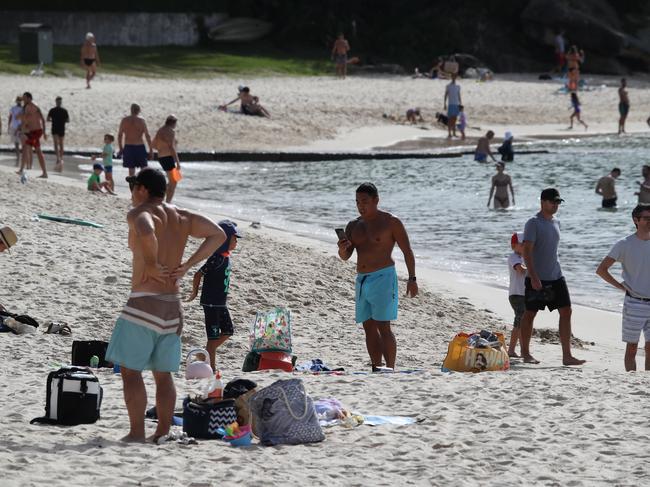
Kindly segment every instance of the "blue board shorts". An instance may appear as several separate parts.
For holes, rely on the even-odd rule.
[[[134,145],[127,144],[124,147],[122,154],[123,163],[123,167],[128,168],[142,168],[147,167],[147,158],[148,154],[146,148],[144,144]]]
[[[480,162],[484,163],[487,162],[487,154],[479,152],[476,152],[475,154],[474,161]]]
[[[450,104],[448,105],[447,116],[450,117],[456,117],[459,115],[460,111],[460,105],[454,105]]]
[[[355,307],[356,323],[362,323],[370,319],[378,321],[393,321],[397,319],[398,309],[398,283],[396,271],[394,266],[390,266],[370,273],[358,273],[355,285]]]
[[[115,325],[106,354],[106,359],[123,367],[138,371],[149,370],[160,372],[177,372],[180,366],[181,352],[181,344],[180,333],[182,329],[183,314],[179,295],[173,294],[132,293]]]

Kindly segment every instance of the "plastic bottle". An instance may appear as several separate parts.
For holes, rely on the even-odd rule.
[[[214,399],[221,400],[223,396],[223,391],[224,385],[222,380],[222,376],[220,370],[217,370],[215,377],[211,385],[211,389],[207,397]]]
[[[99,366],[99,357],[95,355],[93,355],[90,359],[89,363],[90,367],[94,368],[98,368]]]

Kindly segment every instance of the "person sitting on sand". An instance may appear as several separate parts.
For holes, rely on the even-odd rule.
[[[632,212],[632,219],[636,229],[634,233],[616,242],[607,255],[601,262],[595,273],[604,280],[625,294],[622,315],[622,338],[626,345],[624,361],[626,371],[636,371],[636,357],[640,335],[643,330],[645,342],[645,371],[650,370],[650,262],[647,258],[650,241],[650,207],[643,205],[637,205]],[[613,277],[609,271],[614,262],[620,262],[622,266],[622,283]]]
[[[367,182],[360,185],[356,191],[356,203],[360,217],[349,222],[345,230],[345,238],[338,240],[338,255],[342,260],[349,261],[355,249],[357,251],[356,306],[356,323],[363,323],[366,339],[366,346],[371,360],[372,370],[377,371],[381,366],[383,357],[389,370],[395,368],[397,345],[389,323],[397,318],[398,306],[398,281],[392,254],[395,243],[402,251],[408,272],[407,295],[414,297],[418,294],[415,272],[415,257],[410,245],[409,238],[402,222],[394,215],[378,209],[379,196],[375,185]]]
[[[638,196],[638,204],[650,204],[650,166],[644,165],[642,168],[642,177],[644,178],[642,182],[637,182],[640,191],[633,193]]]
[[[509,357],[514,358],[520,358],[516,353],[516,347],[519,339],[521,318],[525,310],[525,282],[526,270],[522,256],[524,237],[522,232],[517,232],[512,234],[511,239],[511,246],[512,252],[507,261],[509,272],[509,302],[514,312],[513,328],[511,334],[508,350]]]
[[[602,208],[616,208],[617,204],[617,195],[615,189],[615,184],[616,180],[620,175],[622,171],[618,168],[613,168],[609,174],[604,176],[599,179],[595,189],[596,193],[602,196]]]
[[[431,69],[429,73],[429,77],[432,79],[436,79],[440,77],[440,74],[443,68],[444,62],[444,61],[443,57],[438,57],[437,61],[435,63]]]
[[[406,120],[411,123],[413,124],[419,122],[424,122],[424,120],[422,116],[419,108],[411,108],[407,110],[406,115]]]
[[[230,291],[231,273],[231,252],[236,248],[238,240],[241,236],[235,223],[229,220],[223,220],[218,223],[226,235],[226,240],[194,275],[193,281],[192,292],[187,301],[191,303],[196,297],[203,278],[200,303],[204,310],[207,339],[206,349],[209,354],[211,367],[215,372],[216,356],[216,349],[220,346],[234,334],[234,329],[231,317],[226,302]]]
[[[5,250],[9,251],[10,247],[14,246],[18,240],[16,235],[12,228],[5,226],[0,229],[0,253],[4,252]],[[6,310],[0,303],[0,310]]]
[[[511,195],[512,193],[513,205],[515,202],[515,198],[510,175],[505,172],[505,165],[502,161],[496,163],[497,174],[492,177],[492,182],[487,206],[489,207],[494,193],[494,209],[505,209],[509,207],[510,203],[508,195],[508,187],[510,190]]]
[[[584,126],[586,131],[588,129],[588,125],[581,119],[581,105],[576,92],[571,92],[571,105],[573,109],[573,112],[570,117],[570,124],[569,129],[573,129],[573,121],[575,117],[578,122]]]
[[[491,157],[494,162],[497,162],[492,152],[491,153],[490,142],[494,137],[494,132],[490,129],[485,136],[479,138],[476,146],[474,160],[483,163],[487,162],[487,156]]]
[[[240,101],[240,110],[243,115],[261,116],[271,118],[270,114],[263,106],[259,104],[259,98],[250,94],[250,88],[245,86],[240,86],[238,89],[239,93],[238,97],[227,103],[219,106],[219,110],[226,111],[227,107],[235,102]]]
[[[514,151],[512,146],[513,140],[513,134],[508,130],[505,134],[503,142],[501,146],[496,151],[501,155],[501,162],[512,162],[514,159]]]
[[[101,174],[104,170],[103,164],[95,163],[93,166],[93,173],[89,177],[87,183],[87,187],[88,191],[103,193],[104,188],[108,194],[116,195],[111,188],[110,183],[101,181]]]
[[[155,403],[158,421],[156,430],[150,440],[155,443],[164,442],[171,428],[176,400],[176,392],[172,373],[178,372],[181,359],[181,337],[183,325],[183,312],[179,294],[181,279],[193,266],[208,258],[222,245],[226,238],[222,229],[209,219],[187,210],[183,210],[164,202],[166,191],[166,178],[161,171],[151,168],[144,168],[137,175],[128,177],[133,206],[128,213],[128,244],[133,256],[132,262],[131,293],[123,310],[116,322],[106,353],[106,360],[119,364],[130,425],[129,433],[121,440],[129,442],[145,442],[145,413],[147,405],[147,393],[142,375],[144,369],[152,371],[156,386]],[[202,240],[186,261],[182,261],[189,236]]]

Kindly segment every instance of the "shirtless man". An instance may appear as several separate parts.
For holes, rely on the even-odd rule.
[[[335,62],[336,72],[336,76],[340,78],[345,79],[347,72],[348,53],[350,50],[350,46],[343,33],[340,33],[334,43],[331,53],[331,59]]]
[[[494,193],[494,209],[505,209],[509,207],[510,203],[508,195],[508,188],[510,189],[513,205],[515,204],[515,199],[514,192],[510,175],[505,172],[505,165],[502,161],[496,163],[497,174],[492,177],[492,184],[487,205],[489,207]]]
[[[639,191],[634,194],[638,196],[638,204],[650,204],[650,166],[644,165],[642,168],[642,177],[645,179],[641,182],[636,182],[639,186]]]
[[[389,322],[397,319],[398,303],[398,283],[392,253],[396,242],[402,251],[408,271],[407,295],[414,297],[418,294],[415,272],[415,258],[410,246],[408,235],[401,221],[391,214],[378,209],[379,198],[377,189],[373,183],[363,183],[356,189],[356,203],[360,217],[349,222],[345,230],[346,237],[338,241],[338,254],[342,260],[349,260],[356,248],[357,254],[357,276],[355,288],[356,304],[356,323],[363,323],[368,352],[374,372],[382,365],[382,355],[388,368],[394,369],[397,349],[396,341]]]
[[[618,90],[619,98],[619,103],[618,107],[620,116],[618,130],[618,134],[625,133],[625,124],[627,116],[629,112],[630,104],[628,94],[626,87],[627,87],[626,79],[622,77],[620,86]]]
[[[118,132],[118,140],[119,152],[123,159],[123,167],[129,168],[129,176],[134,176],[136,168],[142,168],[147,167],[147,159],[153,159],[153,152],[152,143],[145,120],[139,115],[141,110],[140,106],[135,103],[131,105],[131,115],[124,117],[120,124]],[[148,156],[143,140],[144,135],[149,147],[149,151]]]
[[[100,60],[94,34],[88,32],[85,37],[85,41],[82,45],[81,50],[80,62],[82,67],[86,72],[87,89],[91,89],[90,82],[96,74],[96,70],[100,63]]]
[[[176,399],[176,394],[172,373],[179,371],[183,317],[179,291],[179,281],[194,265],[206,259],[224,242],[226,237],[222,229],[212,221],[195,213],[177,208],[163,202],[166,189],[165,176],[158,170],[146,168],[127,179],[132,189],[133,208],[127,214],[129,229],[128,243],[133,255],[131,294],[115,325],[106,355],[107,359],[120,365],[125,401],[129,416],[130,431],[123,441],[145,442],[145,415],[147,396],[142,376],[143,369],[151,370],[156,384],[156,406],[158,425],[151,439],[154,443],[169,433]],[[188,236],[204,240],[186,262],[181,264]]]
[[[25,168],[31,167],[32,155],[32,150],[36,152],[38,160],[42,173],[39,178],[48,178],[44,156],[40,146],[40,137],[47,141],[47,135],[45,131],[46,124],[45,119],[39,107],[33,101],[31,93],[25,92],[23,95],[23,113],[20,117],[22,133],[24,138],[22,150],[22,159],[18,174],[22,174]]]
[[[180,170],[181,168],[178,155],[176,150],[177,142],[175,133],[175,129],[177,124],[177,118],[173,115],[169,115],[166,120],[164,125],[158,130],[153,140],[152,146],[158,151],[158,161],[167,175],[166,203],[171,203],[175,190],[177,182],[170,174],[174,169]]]
[[[600,178],[596,185],[595,192],[602,196],[602,208],[616,208],[617,204],[617,195],[615,189],[615,182],[622,172],[619,168],[613,168],[609,174]]]
[[[263,116],[267,118],[271,118],[270,114],[259,102],[259,97],[255,96],[250,93],[250,88],[242,85],[238,89],[239,94],[236,98],[229,102],[218,107],[219,110],[226,111],[228,106],[240,100],[240,110],[243,115]]]
[[[490,142],[494,137],[494,132],[490,129],[486,134],[486,135],[478,139],[477,146],[475,150],[475,155],[474,160],[483,163],[487,162],[487,158],[488,156],[492,158],[492,160],[496,162],[496,160],[490,148]]]

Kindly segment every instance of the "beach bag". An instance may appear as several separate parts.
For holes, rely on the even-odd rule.
[[[475,347],[471,345],[469,340],[472,335],[465,333],[458,333],[449,344],[447,355],[442,366],[442,371],[472,372],[493,371],[502,371],[509,370],[510,366],[509,358],[505,345],[505,339],[503,333],[494,333],[500,344],[499,348],[491,347]]]
[[[292,356],[289,353],[273,351],[275,352],[261,352],[257,370],[282,370],[288,372],[293,372]]]
[[[81,366],[90,366],[90,361],[93,356],[97,356],[99,359],[99,367],[113,368],[113,364],[105,360],[106,351],[108,346],[108,342],[100,341],[78,341],[74,340],[72,344],[72,365]]]
[[[34,327],[34,329],[39,327],[39,323],[33,318],[27,315],[20,315],[9,312],[5,310],[0,310],[0,332],[11,332],[15,334],[22,334],[16,330],[4,323],[6,318],[12,318],[19,323],[20,323]]]
[[[235,409],[235,399],[229,399],[216,402],[194,402],[188,395],[183,402],[183,430],[187,435],[195,438],[210,439],[221,439],[222,435],[217,432],[218,428],[223,428],[231,424],[237,420],[237,413]]]
[[[265,313],[258,312],[251,326],[249,335],[250,347],[252,352],[280,351],[290,353],[292,352],[291,336],[291,314],[289,309],[281,307],[277,307]]]
[[[290,379],[288,380],[279,380],[255,393],[251,398],[249,404],[253,419],[253,432],[260,440],[262,444],[267,446],[279,444],[298,444],[311,443],[323,441],[325,437],[317,418],[312,399],[305,392],[301,379]]]
[[[100,410],[103,394],[103,390],[97,378],[90,369],[85,367],[65,366],[56,371],[50,372],[47,379],[46,394],[45,416],[33,419],[29,424],[40,423],[70,425],[86,424],[95,423],[100,417]]]

